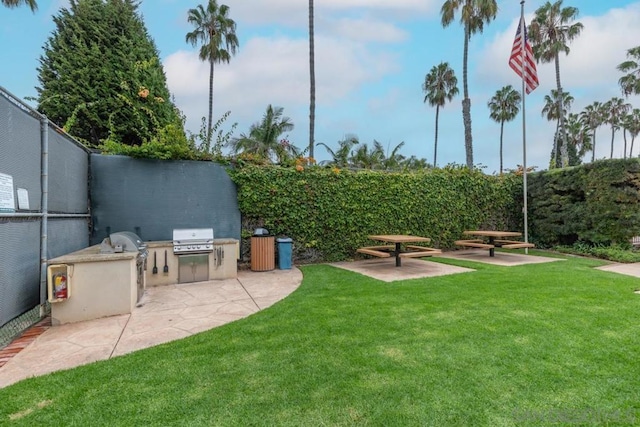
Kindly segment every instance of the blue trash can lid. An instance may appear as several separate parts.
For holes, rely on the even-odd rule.
[[[281,237],[283,238],[278,238],[275,240],[279,243],[292,243],[292,239],[288,237]]]

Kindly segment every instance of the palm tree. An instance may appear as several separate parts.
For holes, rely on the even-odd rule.
[[[210,66],[209,87],[209,102],[207,136],[207,149],[211,142],[213,107],[213,96],[214,64],[224,62],[229,63],[232,55],[234,56],[239,45],[238,39],[235,33],[236,29],[236,22],[229,17],[229,7],[223,4],[219,6],[216,0],[209,0],[206,9],[201,5],[189,10],[187,19],[196,29],[186,34],[186,42],[196,46],[201,43],[199,58],[203,61],[208,61]]]
[[[562,0],[558,0],[553,4],[548,1],[542,6],[536,10],[534,18],[529,27],[529,38],[532,44],[532,49],[536,60],[544,63],[555,62],[555,69],[557,90],[559,94],[557,101],[559,102],[563,99],[560,75],[559,53],[568,54],[570,50],[567,44],[579,35],[584,26],[580,22],[572,23],[580,13],[576,7],[568,7],[562,8]],[[563,138],[562,151],[562,164],[568,164],[566,136],[564,129],[564,115],[559,116],[559,130]],[[558,110],[562,109],[559,105]]]
[[[636,108],[631,111],[631,113],[625,117],[625,128],[629,133],[631,137],[631,141],[629,153],[629,158],[633,158],[633,151],[635,138],[637,137],[640,132],[640,109]]]
[[[309,127],[310,125],[309,140],[309,157],[314,158],[314,142],[315,120],[315,61],[314,38],[314,0],[309,0],[309,50],[310,72],[310,120]]]
[[[631,108],[631,105],[624,102],[624,100],[618,97],[615,97],[604,104],[605,114],[605,118],[604,122],[610,124],[612,132],[610,158],[613,158],[615,131],[619,129],[622,123],[623,118]]]
[[[356,147],[355,151],[353,151],[349,161],[353,167],[363,169],[379,169],[383,167],[383,162],[385,158],[384,148],[379,142],[374,140],[372,149],[371,150],[367,144],[363,143]]]
[[[404,159],[401,164],[401,167],[406,170],[419,170],[426,169],[430,167],[426,159],[422,158],[417,158],[414,154],[408,158]]]
[[[623,130],[624,148],[624,152],[623,157],[626,158],[627,156],[627,132],[631,138],[631,148],[629,152],[629,156],[631,159],[632,155],[634,141],[640,127],[640,123],[638,120],[640,117],[640,109],[633,109],[632,111],[630,107],[630,111],[622,117],[620,122]]]
[[[298,154],[299,150],[285,139],[281,139],[282,134],[292,130],[294,126],[289,117],[283,117],[283,108],[268,105],[261,122],[255,123],[251,126],[248,134],[241,134],[239,138],[233,138],[229,143],[230,148],[236,153],[249,152],[268,160],[280,162]]]
[[[400,142],[390,152],[384,153],[384,149],[383,152],[384,155],[381,162],[383,169],[388,170],[398,170],[405,159],[405,157],[398,152],[405,144],[405,142]],[[374,146],[382,146],[379,142],[374,140]]]
[[[627,97],[632,94],[640,95],[640,46],[638,46],[627,50],[627,56],[628,60],[618,65],[617,69],[622,72],[627,74],[619,79],[619,84],[623,93]]]
[[[13,8],[18,7],[24,4],[25,5],[29,6],[32,11],[36,11],[38,7],[36,1],[37,0],[2,0],[2,5],[9,8]]]
[[[433,161],[434,168],[437,164],[438,123],[439,117],[439,109],[444,106],[447,101],[451,101],[454,96],[458,94],[457,79],[453,71],[447,62],[442,62],[438,65],[433,67],[425,77],[422,88],[425,93],[424,103],[428,102],[430,106],[436,106],[435,131],[434,156]]]
[[[379,163],[379,153],[371,152],[367,144],[359,144],[356,148],[352,153],[350,159],[350,163],[354,168],[369,169],[373,169],[375,165]]]
[[[352,148],[360,143],[359,142],[357,136],[353,135],[348,135],[342,140],[338,142],[338,149],[334,152],[327,144],[323,143],[318,143],[317,146],[324,146],[331,156],[333,160],[327,161],[322,162],[337,167],[342,167],[344,168],[349,166],[349,159],[352,154]]]
[[[567,164],[568,162],[568,154],[567,147],[562,148],[561,145],[567,145],[566,134],[560,127],[560,123],[563,122],[571,107],[574,100],[574,97],[567,92],[562,92],[561,99],[559,95],[561,92],[554,89],[551,90],[551,95],[545,95],[544,99],[545,103],[542,110],[542,114],[548,121],[556,120],[556,130],[554,136],[554,143],[552,153],[552,168],[561,167],[562,165],[558,160],[558,151],[561,149],[567,153]],[[559,142],[562,137],[562,144]]]
[[[503,172],[503,132],[504,122],[513,121],[519,112],[519,107],[522,99],[520,93],[515,90],[511,85],[508,85],[497,91],[495,95],[491,98],[488,104],[490,111],[490,118],[497,122],[499,122],[501,126],[500,137],[500,176]]]
[[[460,11],[460,21],[464,28],[463,67],[463,92],[464,98],[462,102],[463,118],[465,133],[465,142],[466,164],[469,169],[473,169],[473,154],[471,120],[471,111],[470,113],[471,102],[469,98],[468,85],[468,46],[471,35],[477,33],[483,33],[484,25],[495,19],[498,9],[496,0],[446,0],[441,9],[441,22],[443,27],[447,27],[454,19],[456,12]]]
[[[580,164],[583,156],[592,149],[590,129],[582,120],[580,114],[569,114],[567,118],[566,128],[569,147],[575,155],[575,159],[572,158],[572,154],[569,155],[569,166],[574,166]]]
[[[581,119],[585,126],[592,130],[592,163],[595,159],[596,143],[596,129],[604,123],[604,118],[605,116],[604,105],[596,100],[593,104],[589,105],[580,113]]]

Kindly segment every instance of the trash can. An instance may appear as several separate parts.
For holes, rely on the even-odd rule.
[[[251,271],[269,271],[275,268],[275,236],[269,236],[267,230],[263,229],[256,229],[256,230],[251,238],[251,248],[250,252],[251,262]]]
[[[278,268],[282,270],[292,268],[292,239],[287,237],[286,237],[276,239],[278,246]]]

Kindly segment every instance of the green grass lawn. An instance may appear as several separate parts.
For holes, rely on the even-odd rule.
[[[640,310],[639,279],[592,269],[601,261],[571,257],[564,261],[507,268],[449,260],[440,261],[475,268],[477,272],[388,283],[325,265],[303,266],[304,280],[300,288],[281,303],[247,318],[188,338],[102,362],[27,380],[0,390],[0,425],[50,426],[249,425],[405,425],[464,426],[640,424]]]

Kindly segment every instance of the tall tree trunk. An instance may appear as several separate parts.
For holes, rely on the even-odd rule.
[[[626,159],[627,147],[627,139],[626,130],[627,129],[623,128],[623,137],[624,143],[623,158]]]
[[[463,64],[463,86],[464,98],[462,102],[463,116],[463,120],[465,136],[466,165],[469,169],[473,169],[474,164],[473,159],[472,133],[471,126],[471,117],[470,110],[471,102],[469,98],[468,87],[468,71],[467,67],[468,63],[468,49],[470,34],[469,25],[465,22],[464,29],[465,34],[464,37]]]
[[[615,127],[613,124],[611,125],[612,131],[611,144],[610,155],[610,159],[612,159],[613,155],[614,143]]]
[[[208,121],[206,143],[207,153],[209,150],[211,145],[212,135],[212,128],[213,106],[213,92],[214,70],[214,62],[211,58],[210,63],[210,67],[209,90],[209,102]]]
[[[309,50],[310,72],[310,106],[309,139],[309,157],[314,158],[314,143],[315,121],[315,65],[314,34],[314,0],[309,0]]]
[[[634,156],[632,156],[633,150],[634,145],[635,135],[632,134],[631,144],[630,145],[629,157],[630,159]]]
[[[500,142],[500,175],[504,174],[503,173],[503,134],[504,120],[501,120]]]
[[[564,118],[563,103],[563,94],[560,77],[559,55],[560,54],[556,53],[555,58],[555,63],[556,79],[558,95],[558,107],[560,135],[562,139],[561,155],[561,159],[562,167],[568,166],[568,153],[567,136],[565,130]]]
[[[593,141],[592,154],[592,158],[591,162],[593,163],[595,160],[596,142],[596,129],[594,129],[593,132]]]
[[[438,135],[438,131],[439,111],[439,105],[436,105],[436,109],[435,128],[435,133],[434,154],[434,158],[433,162],[434,168],[437,167],[437,155]]]
[[[553,155],[553,168],[557,168],[560,167],[559,164],[558,159],[559,143],[559,139],[560,135],[559,131],[560,127],[560,119],[558,118],[556,122],[556,129],[554,134]]]

